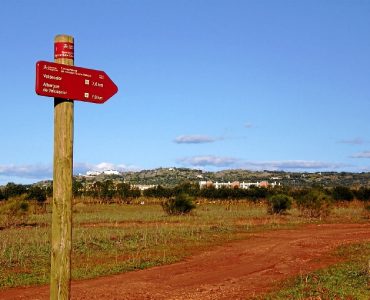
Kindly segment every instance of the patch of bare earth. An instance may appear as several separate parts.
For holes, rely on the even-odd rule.
[[[370,224],[329,224],[325,225],[310,225],[297,229],[272,231],[252,234],[245,240],[229,243],[191,257],[182,262],[170,265],[89,280],[73,281],[71,291],[72,299],[140,299],[243,299],[264,293],[277,288],[280,281],[296,275],[305,273],[325,267],[339,260],[329,253],[340,245],[364,241],[370,241]],[[49,286],[9,289],[0,291],[0,299],[49,299]]]

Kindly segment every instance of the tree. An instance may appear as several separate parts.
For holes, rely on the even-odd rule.
[[[370,188],[363,187],[359,187],[361,188],[355,191],[354,192],[354,193],[357,199],[361,201],[369,201],[370,199]]]
[[[105,200],[110,200],[114,197],[115,193],[115,190],[114,185],[112,180],[106,180],[102,182],[102,185],[100,197],[104,199]]]
[[[119,183],[116,188],[116,194],[119,199],[122,200],[130,198],[137,198],[141,196],[141,191],[137,188],[132,187],[130,184],[126,183]]]
[[[257,200],[266,198],[268,194],[268,189],[264,187],[258,187],[253,185],[248,189],[246,191],[248,199],[249,198],[254,201],[258,201]]]
[[[176,215],[187,214],[189,213],[196,207],[193,202],[193,197],[190,196],[184,193],[179,194],[175,196],[177,197],[166,200],[162,203],[162,207],[165,212],[170,215]]]
[[[102,183],[99,181],[95,181],[97,182],[94,182],[89,193],[91,197],[95,198],[99,198],[101,194],[102,187]]]
[[[73,178],[72,185],[72,189],[73,197],[81,197],[83,193],[83,186],[82,182],[78,181],[77,180]]]
[[[288,195],[284,194],[277,194],[268,198],[268,213],[273,214],[280,214],[286,212],[286,210],[290,209],[292,204],[292,200],[291,199]]]
[[[27,193],[27,189],[26,186],[20,184],[16,184],[11,182],[5,186],[4,191],[5,199],[7,199],[13,197],[22,195]]]
[[[337,186],[333,188],[332,195],[333,199],[337,201],[352,201],[354,197],[354,196],[350,188],[343,186]]]
[[[216,198],[217,190],[214,186],[209,186],[211,187],[202,188],[200,191],[200,196],[208,199],[212,199]]]
[[[139,188],[130,186],[130,197],[134,198],[138,198],[141,197],[141,190]]]
[[[172,193],[170,190],[165,188],[160,185],[157,186],[152,188],[150,188],[144,191],[144,196],[148,197],[163,198],[167,198],[171,197]]]
[[[186,182],[176,185],[173,189],[172,195],[177,195],[182,193],[186,193],[187,194],[195,197],[199,195],[199,185],[197,184],[192,184],[192,183],[188,181],[184,181]]]
[[[0,189],[0,201],[7,199],[5,197],[4,191],[3,193],[2,189]]]
[[[117,195],[120,200],[122,200],[126,198],[130,197],[130,184],[126,183],[119,183],[117,186]]]
[[[53,195],[53,183],[51,182],[52,183],[47,186],[45,192],[46,190],[46,196],[48,197],[52,197]]]
[[[320,189],[312,189],[302,197],[296,199],[297,205],[303,216],[316,218],[320,217],[325,217],[330,214],[332,198],[326,193]]]
[[[28,200],[35,200],[39,203],[41,203],[45,202],[47,198],[46,195],[46,191],[40,187],[38,186],[31,186],[28,191],[26,198]]]

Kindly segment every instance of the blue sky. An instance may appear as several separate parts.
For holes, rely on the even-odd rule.
[[[75,101],[75,130],[74,157],[75,173],[110,168],[123,171],[175,166],[212,170],[235,168],[313,172],[318,171],[370,171],[370,0],[243,0],[121,0],[96,0],[52,1],[4,0],[0,13],[1,66],[0,73],[1,99],[0,130],[0,183],[13,182],[28,183],[52,177],[53,143],[53,99],[35,95],[35,63],[39,60],[53,61],[53,36],[63,33],[75,36],[75,65],[105,71],[119,87],[119,93],[103,105]]]

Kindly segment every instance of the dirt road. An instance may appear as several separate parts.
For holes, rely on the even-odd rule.
[[[170,265],[90,280],[72,282],[72,300],[111,299],[174,299],[246,299],[251,296],[261,294],[276,286],[277,282],[292,276],[327,266],[336,262],[336,258],[328,254],[339,245],[363,241],[370,241],[370,224],[332,224],[328,225],[311,225],[298,229],[273,231],[255,234],[251,234],[246,240],[233,242],[189,258],[182,262]],[[0,299],[49,299],[49,293],[48,286],[37,287],[8,289],[0,292]]]

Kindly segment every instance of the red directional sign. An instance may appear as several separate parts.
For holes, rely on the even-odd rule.
[[[39,95],[73,100],[77,100],[102,104],[119,91],[117,87],[104,71],[95,70],[72,66],[43,61],[38,61],[36,64],[36,93]]]

